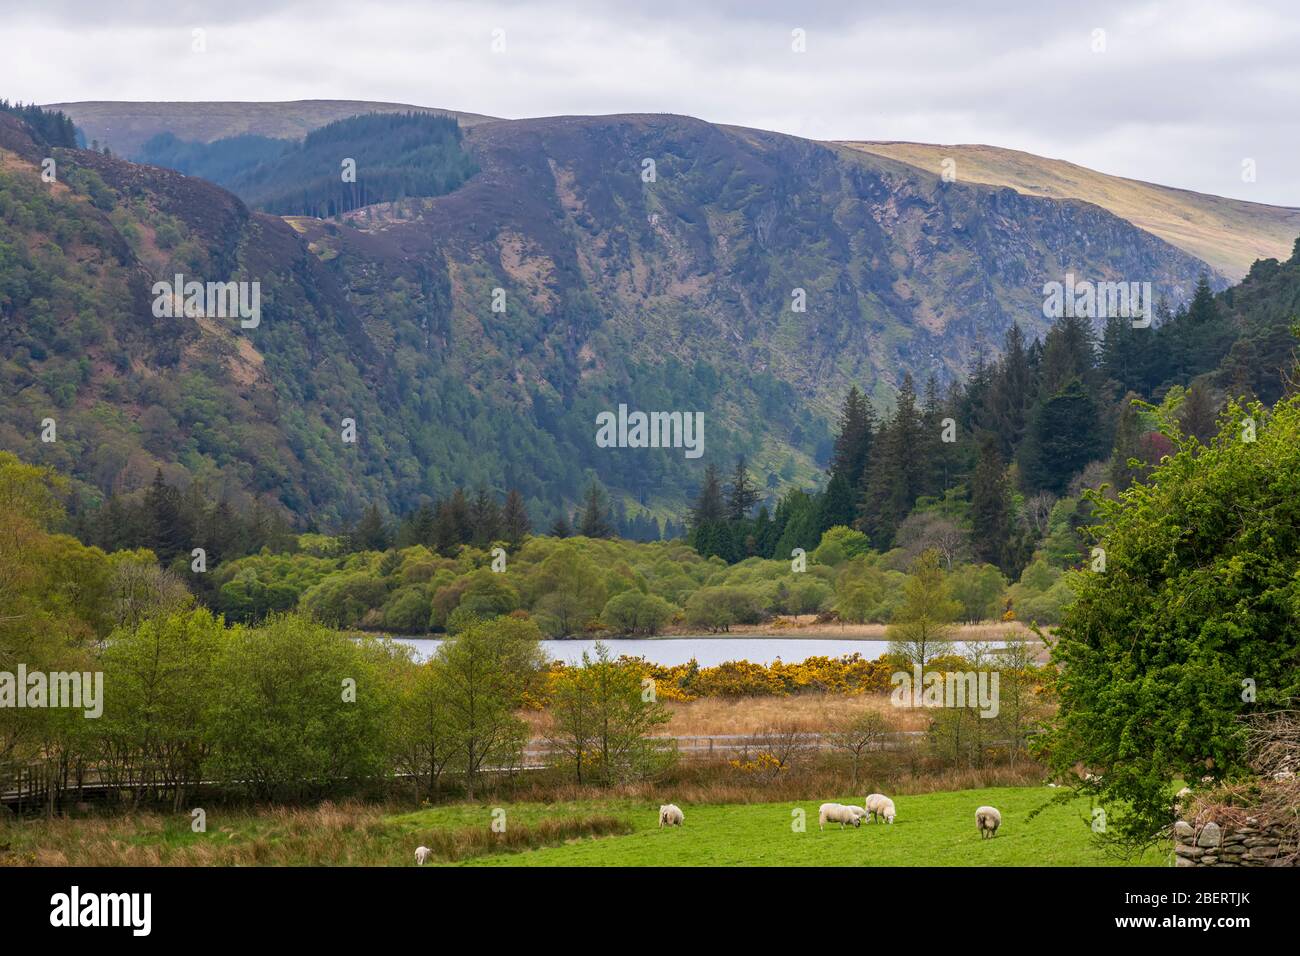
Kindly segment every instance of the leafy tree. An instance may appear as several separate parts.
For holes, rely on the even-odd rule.
[[[259,800],[315,798],[344,786],[356,786],[375,777],[384,770],[384,731],[392,700],[372,659],[347,635],[295,615],[272,618],[261,629],[236,628],[225,633],[214,662],[214,680],[219,689],[205,723],[213,749],[214,764],[230,784],[246,790]],[[355,699],[349,699],[348,688],[355,688]]]
[[[545,661],[538,644],[540,635],[534,622],[507,617],[502,617],[472,626],[442,642],[431,662],[435,691],[446,708],[447,744],[453,752],[452,763],[465,774],[467,795],[472,799],[484,767],[515,765],[528,738],[528,724],[517,715],[524,693],[532,686]]]
[[[578,784],[594,779],[606,784],[645,776],[663,767],[670,756],[660,743],[649,737],[651,730],[670,721],[671,713],[652,695],[646,694],[640,665],[612,660],[608,647],[597,641],[594,656],[584,651],[581,667],[566,667],[556,675],[551,694],[552,731],[548,734],[556,755],[573,767]]]
[[[619,633],[655,635],[673,616],[678,609],[658,595],[642,593],[636,590],[629,590],[615,595],[608,600],[601,615],[602,623]]]
[[[926,551],[913,563],[905,586],[903,603],[896,611],[886,633],[890,646],[890,652],[923,667],[934,657],[947,652],[953,636],[952,623],[961,612],[961,605],[953,599],[937,551]]]
[[[1244,408],[1231,402],[1221,430],[1208,449],[1182,436],[1167,422],[1165,426],[1178,451],[1116,500],[1094,495],[1097,519],[1092,532],[1106,553],[1106,572],[1078,574],[1076,601],[1065,611],[1052,656],[1063,667],[1059,683],[1060,721],[1047,742],[1053,767],[1061,771],[1080,762],[1096,775],[1095,788],[1108,807],[1108,828],[1121,839],[1150,840],[1173,820],[1168,788],[1171,779],[1228,778],[1247,773],[1242,715],[1281,705],[1300,691],[1296,662],[1300,646],[1300,524],[1300,403],[1287,399],[1269,413],[1258,403]],[[1243,441],[1246,417],[1256,425],[1255,441]]]

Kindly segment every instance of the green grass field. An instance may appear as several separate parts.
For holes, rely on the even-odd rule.
[[[477,857],[463,865],[530,866],[957,866],[1058,866],[1167,865],[1167,853],[1153,850],[1136,860],[1122,861],[1106,854],[1096,845],[1088,823],[1089,803],[1085,800],[1050,807],[1030,821],[1030,812],[1048,802],[1054,792],[1042,787],[956,791],[895,798],[898,816],[894,825],[865,824],[859,829],[830,826],[819,832],[816,813],[821,802],[684,806],[684,827],[659,830],[656,805],[615,801],[586,801],[574,804],[504,806],[508,819],[530,824],[546,817],[598,813],[624,818],[635,828],[629,835],[578,839],[559,846]],[[431,828],[489,823],[491,808],[460,805],[421,811],[390,820],[414,837]],[[987,803],[1000,809],[1004,821],[997,838],[982,841],[974,823],[975,808]],[[795,806],[805,810],[807,828],[802,833],[791,830]],[[833,798],[840,802],[862,802],[862,794]]]
[[[433,862],[459,861],[460,865],[529,866],[1063,866],[1168,865],[1168,850],[1153,849],[1138,859],[1122,860],[1103,852],[1090,830],[1088,800],[1050,804],[1057,791],[1042,787],[1003,787],[894,797],[898,813],[895,825],[865,824],[860,828],[818,827],[817,811],[821,801],[699,805],[679,801],[686,817],[683,828],[657,828],[657,803],[628,799],[594,799],[563,803],[457,803],[404,812],[364,803],[322,804],[315,807],[228,811],[216,806],[207,814],[207,831],[193,832],[189,813],[143,813],[76,818],[0,820],[0,865],[53,866],[413,866],[416,846],[435,847]],[[1004,822],[996,839],[981,840],[974,822],[975,808],[987,803],[1000,809]],[[505,811],[506,833],[493,832],[494,810]],[[795,808],[804,810],[804,831],[792,829]],[[864,794],[840,795],[829,799],[861,804]],[[1031,820],[1032,810],[1047,807]]]

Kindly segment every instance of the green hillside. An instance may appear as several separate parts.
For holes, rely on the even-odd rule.
[[[819,480],[831,453],[833,416],[851,383],[887,407],[905,371],[952,381],[1017,320],[1032,334],[1043,332],[1042,285],[1069,272],[1101,278],[1147,277],[1171,302],[1187,298],[1205,265],[1091,204],[1035,198],[987,187],[943,184],[902,164],[793,138],[673,116],[639,115],[483,123],[464,130],[461,144],[479,171],[445,196],[409,196],[349,211],[342,222],[266,216],[205,181],[83,150],[54,149],[61,174],[53,189],[40,180],[41,148],[11,116],[0,140],[0,247],[6,257],[4,405],[0,446],[71,473],[90,495],[144,490],[159,467],[174,484],[198,476],[213,495],[257,496],[326,527],[377,502],[396,513],[460,487],[518,488],[539,523],[574,504],[593,475],[618,498],[679,519],[709,463],[725,469],[745,453],[766,494]],[[230,320],[154,318],[151,285],[179,273],[205,280],[260,282],[263,318],[255,330]],[[690,458],[680,449],[602,448],[594,442],[596,416],[621,404],[634,410],[702,413],[707,427],[702,457]],[[47,416],[59,420],[57,443],[40,442],[39,425]],[[342,441],[343,419],[357,422],[357,443]]]

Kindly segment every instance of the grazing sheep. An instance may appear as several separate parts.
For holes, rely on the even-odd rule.
[[[883,819],[890,825],[894,822],[896,811],[893,801],[882,794],[876,793],[867,796],[865,802],[866,811],[872,816],[874,822],[878,822]]]
[[[659,809],[659,827],[670,826],[679,826],[683,825],[684,816],[680,808],[672,804],[661,805]]]
[[[855,808],[835,803],[826,803],[821,805],[819,812],[819,829],[823,829],[826,823],[839,823],[842,829],[846,824],[860,828],[862,817],[854,813]]]
[[[976,812],[976,822],[982,839],[995,837],[1001,823],[1000,811],[990,806],[980,806]]]
[[[1184,798],[1190,796],[1192,792],[1191,788],[1185,786],[1176,793],[1176,800],[1180,801]]]
[[[855,817],[862,818],[867,816],[868,812],[864,807],[860,807],[856,805],[845,805],[854,815]]]
[[[415,852],[415,858],[418,865],[424,865],[430,857],[432,853],[430,848],[423,846],[419,846]]]

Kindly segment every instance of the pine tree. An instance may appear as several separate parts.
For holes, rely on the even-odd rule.
[[[843,477],[849,489],[859,487],[869,459],[875,426],[874,412],[856,386],[851,387],[841,410],[838,435],[835,440],[834,451],[829,471],[832,477],[838,475]]]
[[[1023,480],[1030,490],[1047,490],[1059,495],[1064,493],[1071,478],[1089,463],[1102,457],[1106,451],[1103,444],[1098,408],[1078,378],[1073,378],[1037,408],[1030,429],[1031,434],[1021,449]]]
[[[1023,436],[1032,388],[1032,372],[1023,334],[1018,324],[1013,324],[1007,333],[1003,352],[989,389],[989,401],[991,424],[999,440],[1000,451],[1004,459],[1011,455]]]
[[[389,535],[382,516],[377,505],[371,504],[364,511],[361,518],[350,535],[349,550],[354,552],[363,551],[385,551],[389,545]]]
[[[552,525],[550,532],[551,536],[558,538],[566,538],[572,536],[572,528],[562,508]]]
[[[500,507],[484,486],[479,486],[470,508],[470,518],[472,529],[472,540],[479,547],[487,546],[501,537],[501,514]]]
[[[706,468],[704,478],[695,502],[690,513],[692,527],[697,528],[708,523],[721,521],[725,519],[727,512],[721,485],[715,466],[710,463]]]
[[[971,481],[972,544],[977,560],[997,566],[1005,572],[1009,565],[1008,558],[1012,531],[1010,489],[1007,482],[996,436],[985,432],[979,438],[977,463]]]
[[[747,518],[759,499],[759,492],[750,479],[746,467],[745,457],[740,455],[731,482],[727,490],[727,517],[732,521],[742,521]]]
[[[584,506],[578,526],[578,534],[592,538],[607,538],[615,535],[605,493],[593,479],[584,497]]]
[[[165,483],[159,468],[145,498],[145,508],[149,530],[148,546],[164,566],[168,564],[179,554],[190,550],[193,532],[185,520],[182,510],[179,491]]]
[[[507,495],[501,519],[502,528],[505,538],[512,546],[517,547],[531,531],[531,524],[522,495],[518,490],[512,488]]]

